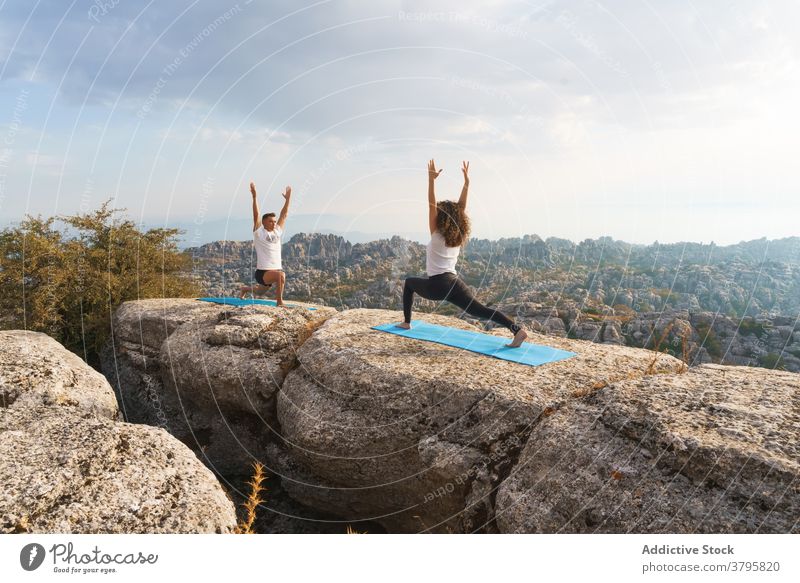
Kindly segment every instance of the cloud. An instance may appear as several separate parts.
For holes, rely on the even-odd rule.
[[[710,9],[682,1],[657,8],[634,0],[615,2],[438,2],[434,11],[426,2],[320,2],[299,6],[293,2],[247,3],[169,2],[143,6],[121,1],[93,20],[88,13],[96,3],[80,2],[65,15],[63,4],[54,0],[39,4],[6,62],[6,78],[28,74],[42,56],[36,73],[40,80],[63,81],[60,98],[79,107],[85,103],[114,104],[128,114],[138,112],[150,97],[152,114],[169,116],[187,99],[200,106],[199,113],[216,112],[293,132],[312,133],[339,123],[335,131],[344,135],[364,132],[359,116],[369,116],[368,126],[378,124],[389,135],[415,132],[421,124],[445,131],[452,119],[439,129],[428,122],[442,117],[475,114],[511,122],[524,105],[529,113],[568,112],[586,97],[593,97],[591,119],[641,127],[675,124],[679,113],[687,124],[746,115],[746,107],[710,111],[723,90],[750,80],[766,83],[789,74],[796,76],[797,42],[789,30],[776,30],[776,12],[785,23],[799,11],[791,2],[763,4],[736,2]],[[29,15],[21,5],[3,10],[2,39],[6,46]],[[396,111],[414,112],[415,126],[409,127],[409,115],[395,122]],[[161,83],[156,100],[151,96]]]
[[[763,195],[796,185],[791,156],[799,123],[795,104],[800,96],[798,44],[792,25],[800,19],[800,5],[790,0],[656,3],[627,0],[7,2],[0,9],[0,97],[6,110],[21,85],[34,87],[25,117],[27,131],[44,132],[49,137],[41,148],[43,155],[61,151],[69,163],[67,170],[77,175],[63,187],[83,188],[79,162],[107,175],[95,176],[98,192],[126,192],[130,199],[150,206],[141,212],[166,213],[163,196],[141,197],[166,185],[176,212],[192,213],[191,199],[179,191],[190,180],[201,183],[208,171],[218,175],[219,205],[226,204],[227,184],[245,183],[253,172],[302,184],[313,171],[321,177],[309,184],[309,212],[322,208],[331,191],[348,210],[373,199],[374,191],[389,175],[409,180],[429,156],[441,157],[457,179],[455,161],[470,157],[479,187],[482,169],[487,183],[501,176],[517,199],[522,219],[537,212],[530,190],[579,205],[609,188],[615,197],[641,196],[642,191],[672,197],[749,191]],[[36,136],[20,137],[18,147],[37,148]],[[395,181],[386,188],[399,196],[408,188]],[[356,148],[343,161],[334,154]],[[322,172],[326,160],[334,158],[332,169]]]

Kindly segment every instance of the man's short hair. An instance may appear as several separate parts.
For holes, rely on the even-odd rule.
[[[262,221],[270,217],[274,217],[276,216],[274,212],[269,212],[271,213],[266,213],[262,215]]]

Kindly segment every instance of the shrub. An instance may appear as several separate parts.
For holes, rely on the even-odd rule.
[[[760,366],[770,369],[785,370],[785,363],[783,358],[781,354],[773,352],[769,353],[758,358]]]
[[[82,357],[92,366],[99,367],[99,353],[109,335],[111,315],[123,301],[159,297],[189,297],[198,295],[199,287],[182,272],[190,266],[190,258],[176,248],[179,230],[158,228],[142,231],[133,221],[116,217],[121,209],[110,209],[106,201],[99,210],[85,214],[55,218],[27,217],[17,226],[0,230],[0,326],[5,329],[25,329],[45,332]],[[56,220],[64,224],[62,229],[53,227]]]
[[[713,329],[707,324],[701,323],[696,326],[696,330],[701,342],[701,347],[705,347],[709,354],[709,355],[718,359],[722,356],[723,352],[719,341]]]
[[[752,335],[760,338],[761,337],[767,334],[767,332],[762,323],[757,323],[755,319],[751,318],[745,318],[740,321],[739,332],[743,335]]]

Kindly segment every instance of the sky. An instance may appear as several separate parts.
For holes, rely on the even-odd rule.
[[[461,161],[470,160],[470,212],[475,237],[495,239],[533,234],[580,240],[604,236],[635,243],[694,241],[720,244],[799,235],[800,70],[798,63],[800,5],[792,0],[538,1],[260,1],[0,0],[0,224],[16,223],[27,214],[48,216],[90,211],[109,199],[136,221],[153,226],[181,226],[191,242],[250,238],[250,180],[256,182],[262,212],[279,212],[286,184],[294,190],[286,231],[332,231],[360,238],[397,234],[425,241],[427,220],[427,160],[444,169],[436,183],[438,198],[457,199],[462,185]]]

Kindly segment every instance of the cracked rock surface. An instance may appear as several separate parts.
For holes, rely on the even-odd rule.
[[[118,393],[127,421],[162,427],[189,446],[217,474],[248,473],[254,460],[265,462],[267,445],[276,431],[275,396],[289,370],[294,366],[296,350],[319,323],[336,310],[329,308],[305,309],[306,304],[290,302],[299,307],[281,308],[264,305],[236,307],[188,299],[155,299],[125,302],[114,316],[114,342],[104,354],[102,367]]]
[[[653,360],[653,351],[531,334],[530,341],[576,352],[575,357],[534,367],[517,364],[459,349],[369,329],[373,325],[399,321],[397,312],[367,309],[342,311],[326,321],[297,351],[299,365],[288,374],[278,396],[278,417],[283,439],[283,455],[275,456],[282,464],[284,486],[291,495],[308,506],[335,512],[352,520],[373,519],[392,532],[493,532],[497,488],[513,468],[530,432],[553,412],[580,395],[597,390],[598,384],[643,374]],[[474,329],[470,324],[452,317],[416,313],[417,319],[457,328]],[[656,370],[676,373],[684,364],[668,355],[661,355]]]
[[[535,426],[513,472],[501,485],[497,499],[497,522],[502,532],[703,533],[797,533],[800,516],[800,374],[741,366],[704,364],[677,375],[654,375],[615,383],[581,400],[573,401]]]
[[[4,399],[0,414],[0,533],[216,533],[231,532],[236,524],[234,505],[216,479],[189,448],[160,428],[119,422],[116,398],[106,379],[57,342],[44,334],[21,331],[0,331],[0,385]]]
[[[83,360],[52,338],[43,333],[20,330],[0,331],[0,408],[18,409],[23,407],[54,406],[72,407],[92,412],[110,419],[120,418],[118,405],[113,390],[104,376],[85,364]]]
[[[299,311],[257,306],[241,310],[186,299],[126,303],[116,316],[114,366],[127,413],[157,425],[159,412],[171,432],[189,444],[208,467],[223,474],[242,473],[254,458],[261,459],[295,503],[356,526],[370,520],[390,532],[796,532],[798,520],[798,434],[800,430],[800,375],[767,369],[709,364],[688,368],[677,359],[651,350],[531,333],[529,342],[576,352],[576,357],[532,367],[371,329],[373,325],[401,321],[401,312],[371,309]],[[464,320],[416,312],[415,318],[456,328],[479,330]],[[497,329],[487,333],[509,338],[508,331]]]
[[[114,421],[77,409],[42,407],[0,410],[0,481],[4,485],[0,497],[0,533],[231,533],[236,524],[236,516],[233,504],[213,475],[190,450],[162,429]]]

